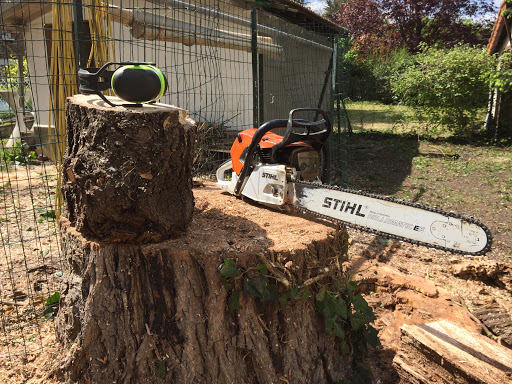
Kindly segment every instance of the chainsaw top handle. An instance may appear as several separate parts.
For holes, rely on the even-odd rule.
[[[312,108],[298,108],[290,111],[285,133],[281,142],[273,146],[271,152],[271,160],[276,161],[278,152],[289,145],[300,141],[309,145],[319,152],[332,131],[332,127],[328,115],[322,109]],[[322,120],[311,122],[292,118],[297,112],[315,112],[315,116],[322,115]],[[293,128],[305,128],[307,132],[301,133],[297,133],[292,131]],[[312,131],[312,127],[316,127],[316,131]],[[323,124],[324,128],[320,129]]]
[[[246,179],[250,176],[255,167],[254,160],[260,142],[266,133],[273,129],[287,127],[282,141],[272,147],[271,156],[271,160],[275,161],[278,151],[291,144],[300,141],[309,145],[319,152],[332,131],[332,127],[328,116],[326,112],[320,109],[314,108],[298,108],[290,111],[288,120],[284,119],[278,119],[269,121],[260,126],[256,131],[247,149],[246,157],[238,179],[234,189],[234,194],[240,197],[242,188]],[[292,119],[297,112],[315,112],[316,116],[321,115],[323,119],[318,121],[312,122],[301,119]],[[306,128],[306,133],[296,133],[292,132],[292,128]],[[319,130],[322,125],[324,125],[325,129]],[[312,131],[313,127],[316,127],[317,131]]]

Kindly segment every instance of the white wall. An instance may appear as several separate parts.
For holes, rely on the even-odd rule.
[[[251,54],[243,51],[199,45],[187,46],[180,43],[172,43],[163,41],[136,39],[130,34],[130,27],[117,23],[113,23],[114,48],[116,61],[154,61],[169,79],[169,90],[160,101],[188,109],[192,118],[198,121],[209,121],[239,130],[250,127],[252,123],[252,87]],[[48,126],[49,94],[47,59],[42,23],[51,23],[51,15],[47,14],[44,18],[33,23],[26,31],[28,65],[34,96],[34,107],[36,111],[36,125]],[[166,16],[184,20],[212,29],[219,28],[219,20],[179,9],[165,12]],[[110,4],[132,7],[133,1],[118,1]],[[240,32],[240,26],[222,25],[223,30],[231,29]],[[244,11],[238,17],[250,15],[250,11]],[[145,1],[138,1],[137,6],[144,6]],[[159,10],[159,15],[165,15]]]

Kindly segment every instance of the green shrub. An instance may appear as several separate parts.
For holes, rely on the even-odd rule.
[[[418,115],[425,117],[430,123],[445,125],[451,132],[461,136],[470,136],[482,129],[483,121],[478,120],[478,112],[487,105],[489,86],[489,79],[494,67],[494,58],[490,56],[481,48],[474,48],[466,46],[457,46],[451,49],[423,48],[415,57],[415,62],[407,66],[402,73],[393,76],[393,92],[396,99],[414,108]]]
[[[0,157],[2,161],[3,165],[8,165],[11,163],[16,162],[21,164],[25,164],[33,161],[38,157],[34,151],[26,151],[27,145],[18,141],[17,140],[12,148],[5,148],[0,150]]]

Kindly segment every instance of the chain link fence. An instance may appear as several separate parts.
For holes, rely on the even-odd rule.
[[[293,1],[281,0],[272,3],[244,1],[143,0],[96,0],[28,1],[8,0],[0,2],[0,94],[4,105],[0,123],[2,138],[0,149],[0,233],[2,244],[0,255],[0,367],[6,367],[20,356],[27,360],[55,341],[51,319],[58,305],[62,271],[58,229],[60,156],[64,145],[64,98],[77,92],[77,69],[85,67],[98,67],[109,61],[135,61],[154,62],[168,78],[169,90],[160,101],[186,109],[199,126],[194,168],[197,176],[208,178],[225,158],[236,132],[259,125],[271,119],[286,118],[290,109],[301,107],[318,107],[328,111],[334,119],[335,132],[331,139],[331,160],[336,174],[342,174],[347,124],[341,105],[336,109],[335,97],[341,94],[337,84],[341,77],[336,75],[338,56],[336,44],[342,33],[339,28]]]

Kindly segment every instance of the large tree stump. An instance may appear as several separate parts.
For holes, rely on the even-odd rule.
[[[67,210],[65,214],[73,226],[80,232],[101,240],[127,243],[157,242],[164,240],[185,229],[191,219],[193,209],[192,180],[191,176],[194,129],[195,123],[188,118],[185,110],[159,104],[149,105],[139,108],[110,107],[97,96],[76,95],[68,99],[66,107],[67,145],[63,161],[64,186],[62,190]]]
[[[315,221],[266,209],[225,194],[208,182],[205,187],[194,190],[196,205],[191,225],[183,236],[155,244],[121,244],[98,242],[81,234],[66,220],[62,220],[62,243],[68,266],[65,275],[66,285],[56,321],[57,334],[64,354],[60,367],[70,381],[102,383],[300,383],[332,383],[347,376],[351,366],[343,357],[333,336],[326,333],[323,319],[315,309],[314,298],[290,300],[283,309],[277,302],[264,302],[242,293],[240,297],[241,310],[231,311],[228,307],[230,294],[225,288],[219,269],[225,258],[232,258],[240,271],[254,268],[232,284],[239,288],[264,258],[289,280],[299,285],[325,272],[325,267],[332,264],[335,257],[343,253],[344,230]]]
[[[60,221],[62,248],[66,261],[60,307],[56,320],[57,338],[62,346],[61,373],[71,382],[116,383],[330,383],[347,376],[349,364],[344,361],[332,335],[326,335],[323,319],[317,314],[313,297],[290,300],[283,310],[278,302],[265,302],[241,292],[245,281],[263,272],[255,267],[264,262],[270,278],[281,281],[281,293],[326,275],[326,267],[340,270],[339,260],[346,245],[345,233],[335,227],[280,213],[244,202],[209,185],[195,192],[196,208],[193,213],[190,175],[192,127],[183,110],[150,105],[141,109],[107,108],[91,97],[77,96],[67,101],[68,146],[63,167],[66,210]],[[225,259],[235,263],[240,276],[231,276],[229,291],[219,268]],[[231,300],[236,296],[233,286],[241,296],[234,306]]]

